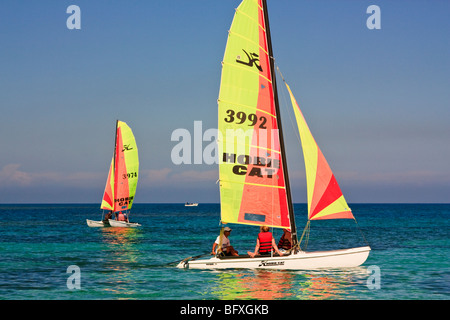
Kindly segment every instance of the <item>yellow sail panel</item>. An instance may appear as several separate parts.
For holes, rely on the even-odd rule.
[[[281,227],[289,227],[288,206],[281,158],[277,123],[274,102],[264,17],[261,0],[244,0],[237,9],[230,29],[223,61],[221,84],[218,103],[219,153],[219,169],[221,204],[222,222]]]
[[[301,140],[304,158],[307,182],[308,210],[308,218],[311,220],[324,219],[339,219],[354,218],[351,212],[332,171],[316,142],[292,93],[287,83],[285,83],[289,92],[296,119]]]

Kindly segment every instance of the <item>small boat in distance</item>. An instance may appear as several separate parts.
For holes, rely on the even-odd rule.
[[[194,203],[186,202],[185,205],[187,207],[197,207],[198,205],[198,203]]]
[[[107,215],[103,214],[101,221],[86,220],[89,227],[137,227],[141,224],[129,222],[129,213],[132,206],[137,186],[139,166],[138,151],[135,138],[129,126],[124,122],[117,120],[116,122],[114,154],[112,159],[110,168],[100,209],[107,210]]]

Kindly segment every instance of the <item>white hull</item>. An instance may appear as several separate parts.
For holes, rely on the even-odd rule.
[[[195,204],[185,204],[186,207],[197,207],[198,205],[198,203],[193,203]]]
[[[141,226],[140,224],[136,223],[129,223],[129,222],[113,220],[110,219],[108,220],[111,227],[137,227]]]
[[[90,227],[110,227],[109,223],[107,222],[102,221],[98,221],[90,220],[86,219],[87,225]]]
[[[257,269],[303,270],[309,270],[325,268],[340,268],[355,267],[359,266],[365,262],[371,250],[369,246],[348,249],[328,251],[304,252],[300,252],[286,256],[260,257],[251,258],[247,256],[241,257],[230,257],[220,258],[214,257],[209,259],[189,260],[180,262],[177,266],[179,268],[202,269],[227,269],[234,268]]]

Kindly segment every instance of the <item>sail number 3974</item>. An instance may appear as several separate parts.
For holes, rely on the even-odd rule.
[[[138,176],[137,172],[129,172],[131,173],[123,174],[123,179],[137,178]]]
[[[253,113],[247,114],[244,112],[240,111],[236,113],[234,110],[230,109],[226,111],[227,113],[227,117],[223,119],[229,123],[235,122],[237,124],[243,124],[247,121],[249,123],[248,126],[254,126],[258,124],[259,122],[259,128],[266,129],[267,129],[265,125],[267,121],[267,118],[263,116],[258,117],[257,115]]]

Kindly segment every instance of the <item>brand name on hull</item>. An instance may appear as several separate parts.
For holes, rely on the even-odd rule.
[[[261,262],[258,267],[267,266],[280,266],[285,264],[285,262],[283,261],[263,261],[265,260],[261,261]]]

